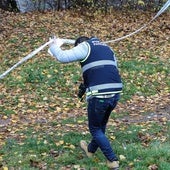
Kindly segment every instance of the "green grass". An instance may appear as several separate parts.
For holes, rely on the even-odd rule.
[[[153,95],[158,93],[165,88],[161,86],[162,82],[163,81],[166,85],[167,88],[169,84],[169,82],[168,78],[170,71],[169,73],[168,65],[162,62],[157,59],[157,60],[154,61],[157,63],[148,62],[144,61],[132,60],[125,61],[122,63],[120,68],[121,68],[122,73],[126,73],[126,77],[127,76],[124,80],[124,93],[123,97],[126,99],[137,93],[140,95],[145,96]]]
[[[87,120],[86,115],[75,118],[66,118],[60,122],[54,120],[47,126],[35,124],[18,129],[15,133],[14,137],[10,137],[5,140],[5,145],[1,147],[0,154],[2,158],[0,162],[0,166],[17,169],[30,170],[37,170],[44,165],[48,169],[56,170],[67,166],[73,169],[83,168],[88,169],[93,167],[97,169],[107,170],[104,157],[99,150],[92,159],[87,158],[79,146],[79,142],[81,139],[90,140],[90,134],[83,135],[83,132],[88,130],[86,130],[73,127],[78,121],[83,122],[85,127],[88,125],[84,124]],[[0,98],[4,100],[6,104],[0,106],[0,111],[7,115],[17,114],[16,107],[20,102],[24,95],[28,95],[28,102],[22,103],[22,109],[36,111],[39,109],[36,106],[39,102],[49,104],[47,114],[55,111],[55,106],[49,106],[53,103],[57,103],[60,107],[61,99],[62,97],[63,99],[62,107],[74,108],[75,104],[71,99],[75,95],[77,83],[80,77],[80,68],[75,64],[63,65],[50,59],[40,60],[37,59],[30,64],[24,64],[17,73],[18,77],[14,76],[11,74],[2,82],[11,94],[18,89],[19,92],[5,100],[7,94],[1,93]],[[170,127],[169,123],[163,125],[150,122],[150,124],[136,124],[126,125],[122,124],[117,127],[109,126],[108,133],[109,136],[114,149],[117,155],[123,155],[127,158],[124,160],[120,160],[120,169],[132,168],[134,170],[148,170],[148,167],[155,164],[159,170],[169,170],[170,166],[170,149],[168,132]],[[146,96],[153,95],[157,93],[169,84],[168,77],[169,71],[168,64],[161,62],[157,57],[153,62],[139,61],[132,59],[125,61],[120,61],[120,66],[124,79],[124,89],[121,102],[124,102],[135,94],[137,93]],[[113,118],[120,118],[130,114],[124,110],[120,115],[110,116]],[[59,96],[60,100],[53,99],[54,94]],[[162,141],[161,136],[165,136],[166,140]],[[112,140],[111,136],[116,136],[115,140]],[[164,82],[164,86],[160,86],[161,82]],[[161,81],[157,81],[157,77],[161,79]],[[42,130],[36,127],[42,126]],[[61,125],[61,130],[57,125]],[[71,126],[67,128],[68,123]],[[47,100],[43,101],[46,96]],[[160,76],[156,74],[160,72]],[[33,95],[34,93],[34,97],[30,98]],[[138,137],[142,134],[141,138]]]
[[[0,82],[3,88],[0,94],[0,99],[2,102],[0,109],[1,116],[14,116],[18,114],[25,114],[29,117],[33,117],[36,112],[49,116],[56,111],[56,107],[60,107],[62,120],[57,118],[58,115],[55,115],[53,120],[49,119],[46,123],[29,123],[25,124],[21,121],[13,126],[9,125],[4,133],[2,131],[0,138],[4,140],[5,144],[0,147],[0,167],[6,167],[17,170],[37,170],[43,167],[50,170],[58,170],[63,167],[67,167],[75,170],[82,168],[88,169],[92,168],[100,170],[107,170],[104,157],[100,150],[95,155],[92,159],[87,158],[79,146],[80,139],[90,140],[90,135],[87,128],[87,116],[81,114],[77,116],[69,118],[63,113],[65,108],[73,115],[76,110],[81,112],[79,108],[76,108],[77,101],[76,96],[78,86],[80,82],[81,72],[80,67],[77,63],[65,64],[61,64],[48,57],[37,57],[17,68]],[[117,155],[121,155],[125,156],[125,160],[120,160],[120,170],[130,169],[137,170],[148,170],[148,167],[155,164],[159,170],[170,170],[170,138],[169,134],[170,128],[170,123],[161,122],[161,123],[148,122],[127,124],[122,123],[117,126],[109,125],[107,133],[114,149]],[[128,49],[119,55],[119,63],[124,85],[123,94],[120,102],[125,102],[130,99],[136,94],[143,96],[151,96],[157,94],[161,91],[167,91],[167,87],[170,87],[169,74],[169,61],[163,61],[151,51],[147,60],[137,59],[140,53],[139,50],[134,51],[133,45],[129,44]],[[1,73],[15,63],[11,58],[18,55],[17,51],[9,50],[10,57],[5,59],[0,70]],[[121,118],[128,115],[128,111],[124,110],[121,114],[111,114],[111,119]],[[18,39],[14,37],[8,42],[12,44],[17,43]],[[24,46],[21,50],[22,53],[28,51]],[[82,103],[80,109],[84,108],[87,105]],[[31,44],[36,45],[37,41],[32,40]],[[5,134],[11,130],[11,135]],[[40,32],[44,32],[43,27]],[[145,49],[141,52],[145,54]],[[115,137],[114,141],[112,137]]]
[[[90,134],[83,135],[77,130],[66,132],[68,131],[59,131],[54,128],[51,129],[51,133],[47,133],[43,131],[39,130],[38,131],[33,127],[18,133],[25,134],[26,138],[24,140],[16,139],[10,139],[6,140],[5,146],[1,149],[0,154],[3,155],[3,160],[6,160],[2,163],[5,167],[5,161],[7,166],[11,168],[32,169],[36,169],[45,163],[48,170],[49,169],[58,169],[64,166],[70,165],[73,169],[78,165],[83,168],[90,169],[91,167],[95,167],[99,169],[106,169],[103,155],[98,149],[98,151],[93,158],[87,158],[82,151],[79,146],[79,142],[81,139],[90,140]],[[158,139],[148,140],[147,142],[147,146],[143,146],[141,141],[138,137],[138,133],[142,131],[143,126],[135,125],[131,125],[129,126],[124,126],[124,130],[122,130],[122,127],[109,127],[109,135],[113,135],[116,136],[115,140],[110,140],[117,155],[124,155],[126,159],[120,161],[122,170],[130,166],[131,167],[136,170],[145,169],[147,170],[150,165],[156,164],[160,170],[168,170],[170,166],[170,146],[168,142],[162,142]],[[151,128],[146,132],[151,134],[160,132],[164,128],[160,125],[153,124],[149,127]],[[168,136],[166,131],[161,135],[166,135]],[[34,161],[34,165],[30,163]],[[58,142],[63,141],[62,144]],[[144,130],[144,136],[146,133]]]

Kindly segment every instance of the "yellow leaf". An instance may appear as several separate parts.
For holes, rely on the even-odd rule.
[[[47,75],[48,78],[51,78],[53,76],[51,75]]]
[[[44,96],[43,101],[47,101],[48,99],[49,98],[45,97]]]
[[[75,146],[71,144],[69,147],[71,149],[75,149]]]
[[[0,155],[0,161],[4,160],[3,159],[2,155],[1,157]]]
[[[16,123],[18,121],[16,120],[11,120],[12,123]]]
[[[125,160],[127,158],[123,155],[119,155],[120,160]]]
[[[138,1],[138,5],[143,5],[141,6],[145,5],[144,1],[140,0]]]
[[[5,115],[4,114],[3,119],[7,119],[9,118]]]
[[[44,140],[44,144],[47,144],[49,142],[46,140]]]
[[[80,124],[84,122],[84,120],[78,120],[77,122]]]
[[[8,167],[3,167],[3,170],[8,170]]]
[[[48,154],[44,152],[45,153],[41,153],[42,156],[46,156]]]
[[[57,147],[58,146],[65,144],[64,143],[63,139],[62,141],[61,139],[60,141],[55,143]]]
[[[60,107],[56,107],[56,111],[59,112],[61,112],[61,108]]]
[[[117,138],[114,136],[110,136],[111,139],[114,140]]]
[[[71,144],[67,146],[64,146],[64,148],[75,149],[75,146]]]
[[[128,165],[131,167],[134,165],[133,161],[132,163],[131,161]]]
[[[23,78],[21,76],[17,76],[16,79],[21,80]]]

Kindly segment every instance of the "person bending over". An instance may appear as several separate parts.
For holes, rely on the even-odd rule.
[[[53,42],[49,46],[48,50],[51,55],[56,58],[59,62],[64,63],[76,62],[77,61],[80,63],[82,71],[84,92],[86,93],[86,97],[88,105],[87,107],[88,117],[88,125],[90,133],[92,137],[91,141],[87,145],[86,141],[82,140],[80,142],[80,146],[85,152],[88,157],[91,157],[99,147],[107,160],[106,164],[110,169],[118,170],[119,166],[119,162],[117,157],[113,150],[109,141],[105,134],[106,130],[106,126],[112,111],[116,106],[120,98],[120,94],[122,91],[122,81],[119,72],[115,55],[112,49],[106,44],[101,42],[98,38],[94,37],[90,38],[84,36],[80,36],[75,42],[75,46],[67,50],[62,50],[61,47],[63,43],[61,39],[54,38]]]

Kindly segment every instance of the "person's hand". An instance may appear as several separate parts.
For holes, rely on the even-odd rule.
[[[61,40],[63,39],[56,38],[56,36],[52,37],[50,37],[49,40],[50,42],[48,52],[50,55],[54,57],[54,55],[51,50],[52,49],[50,49],[52,45],[57,45],[55,46],[60,47],[65,43]]]
[[[55,35],[52,39],[51,37],[50,40],[52,40],[52,42],[49,46],[53,45],[54,44],[58,46],[59,47],[61,47],[64,43],[61,39],[57,38],[56,37]]]

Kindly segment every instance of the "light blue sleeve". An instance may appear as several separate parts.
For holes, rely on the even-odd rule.
[[[68,50],[62,50],[61,48],[54,44],[51,45],[49,49],[50,53],[52,53],[53,57],[54,57],[59,61],[62,63],[67,63],[76,61],[80,61],[84,59],[88,56],[90,49],[90,47],[88,43],[86,42],[82,42],[84,43],[81,43],[75,47],[72,48]]]

